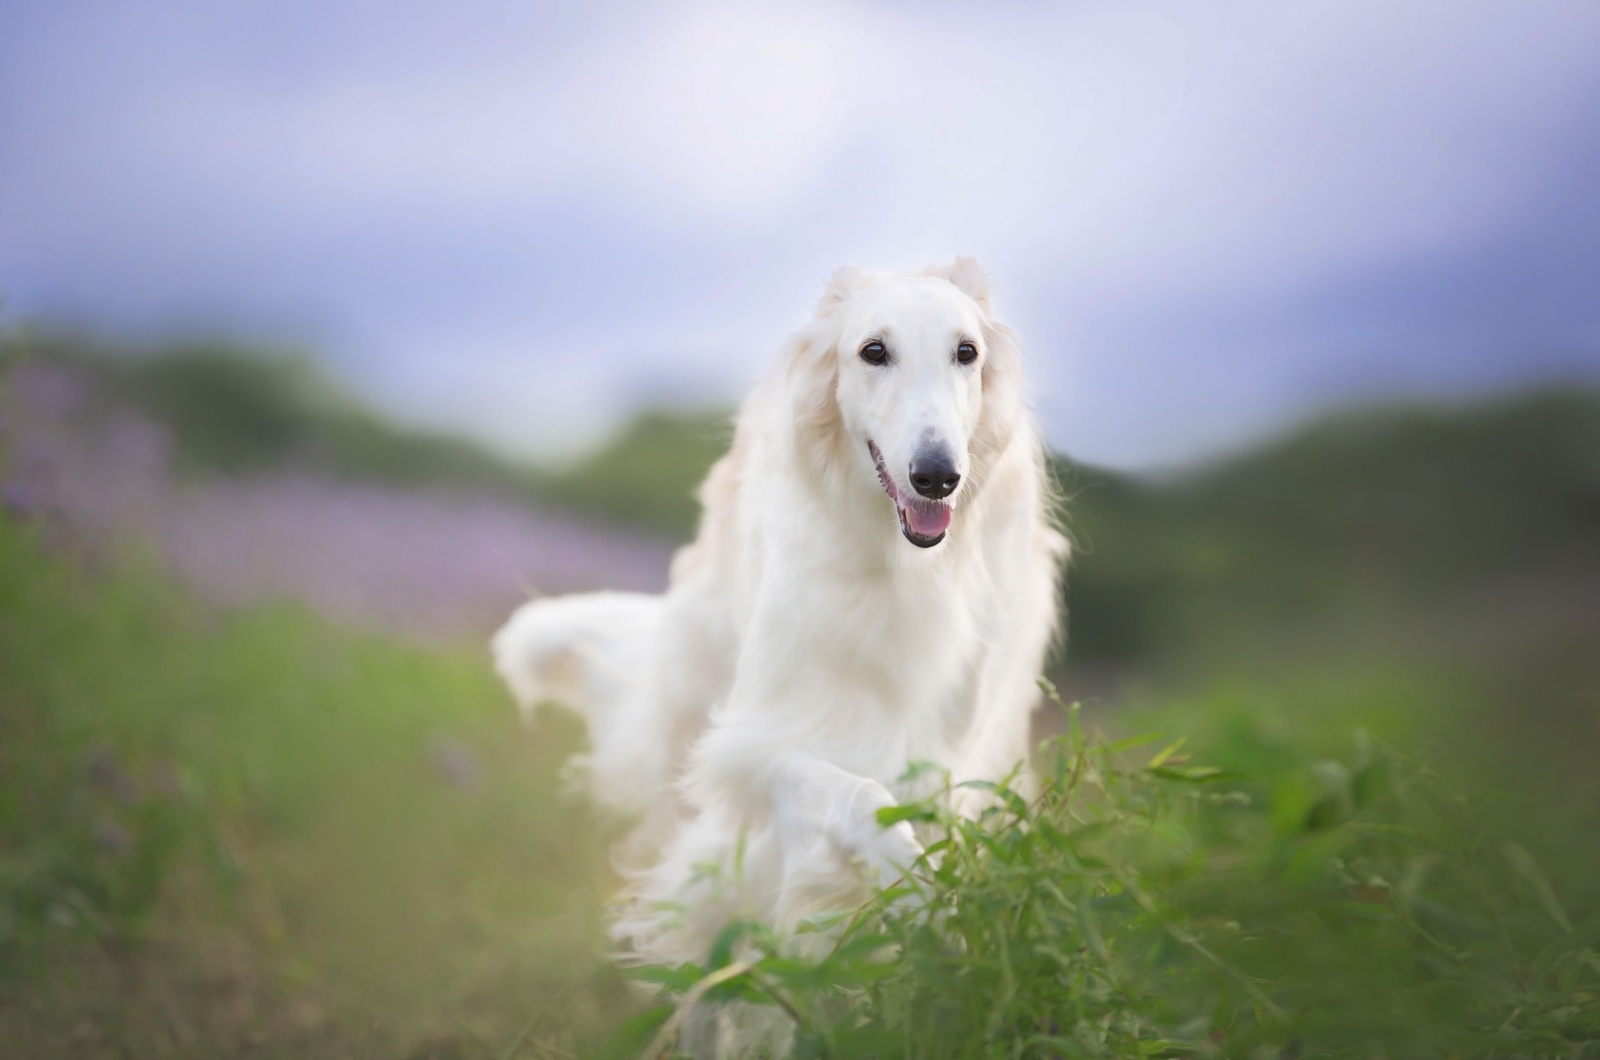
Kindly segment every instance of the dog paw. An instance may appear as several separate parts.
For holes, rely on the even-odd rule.
[[[878,886],[886,886],[905,875],[924,853],[909,823],[902,821],[885,827],[878,819],[878,811],[898,804],[888,789],[875,780],[865,780],[852,794],[845,812],[841,838],[846,858],[863,862]]]
[[[907,822],[899,822],[887,828],[883,828],[866,857],[867,863],[875,870],[879,886],[887,886],[907,874],[923,855],[924,849]]]

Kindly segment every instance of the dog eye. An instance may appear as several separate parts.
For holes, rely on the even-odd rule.
[[[960,343],[957,349],[956,356],[958,362],[964,365],[972,364],[978,358],[978,351],[974,343],[967,341]]]
[[[860,350],[860,357],[869,364],[880,365],[886,363],[888,356],[887,350],[883,342],[876,340],[871,340],[862,346]]]

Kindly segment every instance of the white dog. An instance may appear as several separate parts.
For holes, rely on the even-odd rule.
[[[1054,528],[1041,438],[1025,406],[1016,335],[993,318],[986,281],[974,261],[962,259],[913,275],[838,269],[811,322],[791,341],[776,372],[744,401],[731,450],[713,468],[699,493],[704,510],[698,538],[676,556],[664,596],[606,593],[538,600],[520,608],[493,641],[497,667],[528,715],[544,700],[564,704],[586,719],[591,741],[586,776],[591,797],[639,822],[618,855],[631,880],[616,933],[639,960],[668,964],[704,960],[717,931],[732,917],[755,917],[779,930],[893,880],[920,855],[909,825],[880,826],[875,811],[891,805],[911,762],[932,761],[958,781],[1002,778],[1026,757],[1039,674],[1058,619],[1058,576],[1067,545]]]

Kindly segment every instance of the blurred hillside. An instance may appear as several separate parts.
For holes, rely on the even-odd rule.
[[[1447,610],[1462,620],[1492,612],[1511,623],[1569,618],[1600,622],[1600,393],[1545,389],[1472,406],[1359,408],[1329,417],[1261,449],[1171,480],[1147,482],[1063,464],[1061,476],[1070,497],[1066,518],[1080,546],[1071,587],[1074,656],[1089,662],[1244,647],[1240,640],[1272,630],[1275,645],[1288,633],[1329,632],[1381,616]]]
[[[1238,653],[1276,654],[1290,638],[1347,643],[1399,621],[1444,637],[1548,623],[1600,625],[1600,447],[1600,392],[1552,389],[1459,406],[1398,405],[1342,411],[1252,452],[1160,480],[1131,477],[1057,458],[1056,475],[1067,501],[1062,518],[1077,545],[1070,581],[1069,660],[1087,667],[1159,666]],[[670,542],[688,540],[698,515],[693,490],[732,434],[727,413],[644,412],[603,447],[567,467],[531,466],[505,460],[459,439],[397,426],[361,406],[304,361],[223,347],[187,347],[155,356],[131,356],[56,335],[30,342],[33,359],[76,366],[97,380],[96,401],[134,408],[172,431],[178,466],[189,475],[247,476],[294,470],[334,478],[482,495],[578,512]]]
[[[510,467],[460,442],[392,428],[349,403],[301,365],[189,353],[137,364],[45,355],[15,362],[0,386],[0,447],[6,468],[0,482],[7,510],[37,524],[54,552],[97,566],[154,563],[204,606],[230,609],[282,602],[304,605],[334,622],[430,643],[465,641],[480,649],[490,631],[528,595],[605,588],[660,591],[672,548],[666,539],[573,512],[568,504],[540,501],[528,482],[537,474]]]
[[[105,406],[128,406],[171,430],[180,467],[192,475],[244,475],[291,471],[406,487],[430,487],[566,508],[680,540],[692,535],[699,509],[691,490],[732,436],[726,414],[644,413],[607,446],[570,466],[554,468],[511,462],[459,438],[402,426],[384,419],[352,399],[305,358],[218,344],[198,344],[157,351],[132,351],[73,336],[45,335],[29,339],[28,358],[69,366],[96,380],[96,397]]]

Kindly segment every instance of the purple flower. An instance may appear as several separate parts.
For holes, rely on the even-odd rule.
[[[26,484],[19,480],[8,480],[0,488],[0,503],[6,511],[17,517],[25,518],[33,514],[35,505],[31,493]]]

